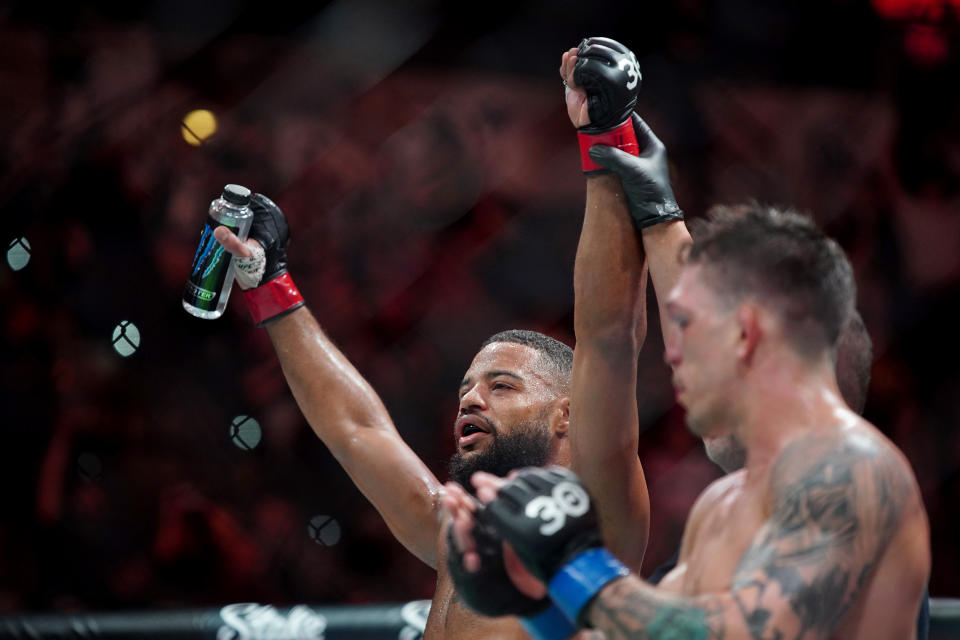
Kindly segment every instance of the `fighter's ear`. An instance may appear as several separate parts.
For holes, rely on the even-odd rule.
[[[736,317],[739,330],[737,349],[738,360],[743,364],[750,365],[764,333],[762,319],[762,310],[755,304],[747,302],[739,306],[736,313]]]
[[[570,414],[570,399],[568,395],[564,395],[559,398],[551,415],[551,424],[552,432],[558,437],[565,437],[568,435]]]

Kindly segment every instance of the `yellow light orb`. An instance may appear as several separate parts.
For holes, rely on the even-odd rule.
[[[217,123],[216,118],[212,112],[204,109],[200,109],[191,111],[184,116],[181,127],[181,132],[184,139],[187,143],[193,146],[200,146],[211,136],[217,131]]]

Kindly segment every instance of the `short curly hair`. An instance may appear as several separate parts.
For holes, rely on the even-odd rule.
[[[531,347],[539,351],[544,362],[561,393],[568,394],[571,386],[573,362],[573,349],[566,344],[537,331],[518,329],[511,329],[494,334],[485,340],[481,345],[481,349],[493,343],[502,342],[519,344]]]

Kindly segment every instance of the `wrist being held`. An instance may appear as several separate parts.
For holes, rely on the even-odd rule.
[[[522,593],[511,583],[504,565],[502,540],[490,525],[477,519],[469,532],[474,544],[473,549],[479,560],[478,565],[469,570],[465,568],[464,553],[456,543],[452,524],[447,530],[447,567],[459,595],[469,608],[482,615],[493,617],[508,615],[524,616],[530,618],[536,618],[550,607],[551,603],[547,597],[533,598]]]
[[[482,516],[511,547],[527,570],[546,584],[554,604],[571,620],[582,623],[578,616],[606,583],[630,573],[627,568],[602,547],[596,513],[586,489],[574,473],[562,467],[524,469],[498,488],[495,499],[487,503]]]
[[[626,197],[630,214],[636,228],[640,230],[665,222],[684,219],[682,211],[678,205],[671,185],[669,165],[665,146],[649,127],[637,114],[633,113],[628,123],[634,129],[639,146],[639,154],[630,154],[609,145],[597,145],[588,150],[590,158],[600,166],[618,175]]]
[[[484,509],[456,483],[446,483],[442,503],[450,518],[446,533],[447,545],[447,569],[459,596],[471,610],[486,616],[516,615],[520,617],[520,622],[529,635],[536,640],[563,640],[576,633],[576,627],[551,601],[544,590],[529,594],[518,588],[513,582],[506,562],[505,545],[495,530],[484,518]]]

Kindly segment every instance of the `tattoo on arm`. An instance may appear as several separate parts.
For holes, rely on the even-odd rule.
[[[880,556],[893,535],[912,490],[909,476],[892,453],[868,442],[810,436],[788,447],[779,457],[771,473],[771,513],[744,554],[734,574],[730,593],[685,598],[662,593],[631,577],[612,584],[591,605],[590,620],[610,638],[643,638],[653,640],[686,637],[706,640],[745,637],[757,640],[827,636],[834,631],[856,600]]]
[[[595,600],[590,609],[590,620],[597,629],[602,629],[608,639],[669,640],[720,640],[724,638],[724,618],[722,608],[710,598],[697,598],[697,603],[692,603],[690,598],[666,595],[634,578],[628,577],[614,582]]]
[[[909,487],[898,464],[892,464],[891,454],[866,443],[808,438],[787,448],[776,463],[772,473],[773,502],[771,516],[741,560],[733,581],[734,599],[754,639],[770,637],[784,616],[774,619],[774,608],[788,604],[793,616],[789,622],[798,638],[810,630],[825,635],[835,629],[854,602],[880,554],[894,533],[908,495]]]

